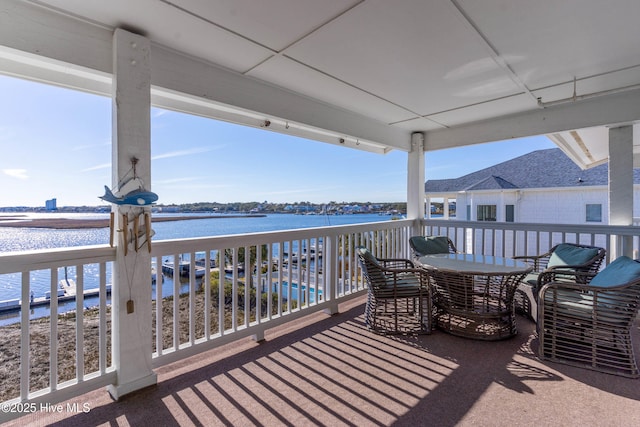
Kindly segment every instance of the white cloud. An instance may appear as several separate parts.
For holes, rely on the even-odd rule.
[[[164,115],[169,113],[169,111],[155,108],[152,108],[152,117],[160,117]]]
[[[111,167],[111,163],[104,163],[106,164],[102,164],[87,168],[83,169],[82,172],[86,172],[103,169],[107,169]]]
[[[178,183],[173,183],[169,184],[156,185],[153,189],[158,189],[158,188],[167,190],[176,189],[184,190],[186,188],[190,191],[197,190],[204,190],[219,189],[232,188],[232,184],[221,184],[209,183],[193,184],[189,184],[187,188],[186,186]]]
[[[152,160],[154,160],[184,156],[212,151],[214,148],[199,147],[201,148],[196,148],[185,150],[179,150],[158,155],[152,157]]]
[[[272,196],[291,195],[302,194],[300,193],[307,194],[313,194],[313,193],[318,191],[318,189],[313,188],[311,189],[299,189],[295,190],[273,191],[267,191],[262,193],[262,194]]]
[[[97,148],[103,147],[112,145],[111,144],[111,140],[107,140],[105,141],[93,144],[79,145],[71,148],[72,151],[93,150]]]
[[[182,178],[177,178],[162,180],[155,181],[154,184],[163,184],[163,185],[180,183],[185,182],[189,182],[201,180],[204,178],[192,177],[180,177]]]
[[[3,173],[9,176],[20,179],[28,179],[27,170],[25,169],[3,169]]]

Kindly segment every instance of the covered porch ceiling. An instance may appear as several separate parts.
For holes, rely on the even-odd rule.
[[[425,151],[534,135],[547,135],[584,168],[607,161],[606,127],[638,123],[640,119],[640,1],[616,0],[612,3],[593,0],[540,1],[518,0],[322,0],[121,0],[99,1],[75,0],[0,0],[0,72],[108,95],[111,91],[113,29],[121,27],[151,39],[152,99],[154,105],[382,153],[394,149],[409,151],[412,132],[425,132]]]

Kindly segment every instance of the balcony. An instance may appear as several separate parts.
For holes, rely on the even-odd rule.
[[[120,183],[134,165],[141,181],[151,184],[151,105],[379,154],[397,150],[407,153],[407,221],[174,241],[156,241],[147,251],[120,237],[117,245],[0,255],[0,277],[16,277],[26,305],[34,277],[48,281],[53,296],[65,270],[81,290],[90,282],[99,295],[95,304],[81,293],[75,296],[75,314],[64,321],[31,320],[29,310],[21,310],[18,325],[0,338],[3,361],[0,382],[5,391],[1,420],[65,425],[126,424],[334,424],[367,425],[542,424],[585,425],[595,419],[618,425],[640,424],[638,382],[537,361],[534,324],[521,318],[516,339],[495,343],[479,343],[436,333],[428,337],[395,339],[370,334],[362,325],[364,285],[351,249],[363,243],[381,257],[407,257],[410,234],[446,234],[465,252],[507,256],[539,253],[555,243],[578,241],[607,247],[609,261],[620,254],[638,254],[640,229],[631,225],[633,158],[639,159],[633,134],[640,118],[638,45],[637,4],[630,2],[616,9],[598,1],[584,1],[567,22],[567,6],[520,2],[518,7],[503,7],[503,1],[477,8],[474,2],[306,2],[285,2],[287,14],[263,1],[230,6],[220,2],[117,1],[105,2],[0,0],[0,72],[110,97],[112,101],[111,183]],[[425,152],[549,133],[583,167],[610,161],[610,208],[617,225],[597,227],[423,220]],[[137,223],[127,219],[149,213],[149,207],[116,206],[116,227],[138,238]],[[164,262],[185,266],[186,278],[177,267],[168,290],[151,286],[151,263],[160,268]],[[302,249],[322,242],[322,251],[311,256],[315,268],[302,269]],[[229,260],[230,276],[226,285],[208,273]],[[331,164],[320,164],[315,172],[321,177],[333,169]],[[49,310],[57,315],[58,299],[52,299]],[[105,387],[116,397],[129,396],[113,403]]]
[[[0,257],[0,275],[20,274],[23,300],[28,300],[30,279],[35,273],[48,275],[54,291],[63,267],[67,267],[79,287],[96,275],[101,295],[95,309],[87,312],[81,292],[76,298],[76,313],[72,320],[53,322],[29,319],[29,310],[21,311],[18,335],[3,335],[4,346],[11,337],[19,340],[18,366],[4,363],[3,388],[14,394],[3,404],[2,420],[13,420],[14,425],[43,422],[64,425],[132,425],[156,423],[166,425],[328,424],[333,425],[468,425],[472,424],[517,425],[533,419],[542,424],[583,425],[596,418],[620,425],[640,422],[640,391],[635,380],[539,361],[534,322],[519,316],[516,338],[490,343],[463,339],[437,331],[428,336],[391,338],[370,333],[363,323],[365,286],[350,248],[363,243],[381,257],[408,257],[408,237],[415,233],[448,235],[466,252],[508,256],[531,254],[561,241],[603,244],[612,253],[617,240],[632,239],[634,252],[638,246],[638,227],[589,227],[426,220],[417,225],[411,220],[219,237],[153,242],[152,259],[160,265],[167,260],[188,260],[188,275],[180,280],[176,269],[170,296],[159,286],[147,286],[152,325],[141,325],[140,349],[151,341],[151,366],[159,382],[114,402],[103,387],[116,383],[120,369],[113,349],[116,314],[111,312],[106,290],[116,252],[108,246],[13,254]],[[252,272],[254,265],[272,265],[250,281],[250,298],[244,298],[246,279],[239,268],[230,268],[225,291],[208,273],[199,280],[196,270],[204,252],[204,268],[210,270],[222,259],[215,254],[226,254],[231,264]],[[48,336],[64,336],[71,339],[48,340]],[[636,348],[640,330],[634,327]],[[34,364],[47,374],[35,374]],[[255,257],[243,257],[254,248]],[[50,302],[55,313],[56,298]],[[123,292],[114,285],[113,293]],[[8,371],[20,372],[14,378]]]

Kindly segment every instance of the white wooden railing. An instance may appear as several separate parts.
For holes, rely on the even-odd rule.
[[[604,247],[607,251],[607,256],[604,265],[624,253],[637,259],[640,248],[640,227],[634,226],[617,226],[599,225],[595,226],[559,224],[510,223],[502,222],[478,221],[458,221],[452,220],[426,219],[421,221],[421,227],[423,235],[447,235],[455,244],[459,251],[464,252],[506,257],[541,254],[545,252],[554,245],[565,242],[586,244],[595,246]]]
[[[157,303],[155,314],[155,331],[166,331],[154,336],[154,367],[247,336],[262,340],[266,329],[318,310],[337,311],[337,303],[358,295],[365,290],[354,253],[350,248],[360,245],[371,247],[381,258],[393,255],[408,257],[408,242],[412,221],[386,221],[379,223],[192,239],[154,242],[152,255],[155,265],[184,263],[185,277],[180,278],[177,269],[172,269],[173,289],[169,298],[162,298],[161,287],[156,285],[154,299]],[[209,273],[198,280],[198,267],[208,270],[227,270],[227,292],[225,305],[224,283],[213,286]],[[167,308],[174,313],[182,311],[181,316],[172,316],[169,326],[163,313]],[[244,298],[246,280],[251,277],[250,298]],[[193,292],[183,292],[182,302],[174,295],[179,295],[184,287]],[[261,266],[261,274],[255,274],[255,266]],[[255,259],[241,256],[253,252]]]
[[[155,289],[149,284],[149,296],[155,309],[153,363],[156,367],[223,344],[249,336],[262,340],[267,329],[319,310],[335,313],[339,303],[360,295],[365,288],[352,247],[367,245],[378,257],[409,256],[408,240],[413,222],[405,220],[310,229],[153,242],[151,257],[158,270]],[[17,339],[13,346],[20,348],[19,362],[14,367],[19,374],[19,385],[7,394],[8,381],[1,382],[5,390],[4,406],[13,410],[0,412],[0,422],[34,410],[41,410],[43,405],[68,399],[100,386],[114,383],[116,379],[111,342],[111,315],[108,293],[110,271],[116,259],[116,249],[108,246],[88,247],[15,253],[0,256],[0,279],[19,275],[22,301],[30,301],[31,282],[36,275],[49,281],[51,290],[50,313],[58,313],[57,289],[64,270],[76,284],[78,291],[75,301],[75,312],[71,314],[74,331],[71,343],[49,338],[59,336],[61,322],[46,319],[30,320],[30,310],[20,310],[18,338],[6,334],[1,340]],[[99,300],[92,313],[86,312],[82,290],[88,282],[88,270],[99,286]],[[186,277],[181,277],[178,267],[166,279],[171,285],[163,285],[161,269],[170,262],[185,264]],[[227,266],[231,266],[229,277],[214,286],[211,271]],[[48,355],[36,355],[33,351],[35,340],[48,339]],[[85,328],[90,317],[97,320],[98,335],[95,339]],[[62,346],[75,345],[74,358],[60,357]],[[245,282],[251,276],[249,298],[244,298]],[[256,254],[240,263],[241,255],[252,251]],[[85,349],[96,349],[96,363]],[[261,266],[259,274],[249,274],[254,266]],[[41,379],[41,370],[48,373],[45,380]],[[238,268],[239,264],[246,273],[243,278]],[[43,321],[47,332],[41,335]]]
[[[30,320],[31,309],[20,310],[17,335],[13,329],[15,325],[4,327],[0,339],[5,350],[3,356],[3,378],[0,382],[4,395],[15,398],[4,401],[0,415],[0,421],[32,412],[42,411],[47,403],[51,403],[53,395],[57,402],[114,382],[117,374],[111,367],[110,333],[107,303],[107,273],[115,259],[116,249],[104,245],[97,246],[12,253],[0,256],[0,280],[5,281],[17,275],[21,288],[21,301],[31,302],[31,282],[36,278],[49,281],[51,298],[47,305],[52,313],[57,313],[59,301],[56,297],[60,280],[66,279],[62,271],[72,271],[67,279],[75,282],[77,291],[85,287],[86,271],[92,271],[96,276],[99,298],[95,316],[98,332],[89,338],[85,326],[85,302],[83,292],[78,291],[75,299],[75,310],[67,315],[68,320],[64,325],[73,325],[70,333],[59,329],[60,323],[49,319]],[[85,357],[85,348],[96,348],[95,357],[89,359]],[[11,360],[8,354],[17,348],[19,352],[19,361]],[[19,378],[7,377],[19,371]],[[38,352],[31,351],[38,344]],[[43,348],[42,340],[48,341]],[[75,359],[69,365],[69,359]]]
[[[267,329],[319,310],[336,313],[338,303],[362,294],[365,288],[352,248],[362,244],[371,248],[376,256],[410,258],[408,238],[413,234],[450,236],[460,251],[502,256],[537,254],[560,242],[579,242],[606,247],[610,260],[620,240],[637,253],[640,243],[640,227],[593,226],[428,220],[417,221],[399,220],[366,224],[189,239],[157,241],[153,243],[152,260],[157,266],[157,283],[154,290],[149,283],[150,300],[155,307],[152,360],[155,367],[249,336],[262,340]],[[15,370],[20,373],[17,385],[5,398],[4,405],[17,411],[0,413],[0,422],[33,410],[42,410],[41,405],[72,398],[97,387],[114,383],[116,379],[111,342],[111,313],[107,292],[117,249],[107,246],[88,247],[6,254],[0,257],[0,279],[19,276],[22,301],[29,301],[32,278],[46,276],[50,284],[51,295],[55,295],[63,270],[69,271],[79,290],[85,288],[90,274],[99,289],[99,300],[92,312],[87,312],[82,291],[76,295],[72,343],[50,338],[60,336],[62,321],[30,320],[30,310],[20,310],[18,336],[4,333],[0,340],[17,339],[20,352]],[[177,268],[166,280],[173,285],[162,285],[162,265],[172,261],[177,266],[181,261],[187,264],[188,274],[182,278]],[[231,265],[229,277],[214,286],[211,271]],[[31,352],[36,340],[48,339],[46,356]],[[74,362],[63,368],[69,357],[61,356],[63,347],[73,346]],[[45,323],[46,333],[44,337],[35,333],[36,322]],[[97,324],[98,335],[91,335],[87,329],[89,319]],[[55,297],[50,300],[50,313],[57,313],[59,301]],[[44,381],[35,378],[36,368],[47,373]],[[251,276],[248,298],[244,298],[246,279]],[[89,348],[96,348],[97,360],[89,359]],[[255,257],[248,257],[241,263],[242,254],[254,251]],[[261,266],[260,273],[250,274],[254,266]],[[12,385],[2,381],[5,390]],[[238,264],[246,273],[243,279]]]

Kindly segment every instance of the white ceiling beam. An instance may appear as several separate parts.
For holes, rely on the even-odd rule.
[[[44,58],[58,62],[69,64],[104,73],[112,74],[112,30],[70,17],[30,3],[12,0],[0,0],[0,45],[35,56],[42,57],[41,64],[45,64]]]
[[[427,151],[533,136],[597,126],[616,126],[638,122],[640,118],[640,89],[636,89],[573,102],[569,102],[541,109],[445,129],[434,130],[426,132],[425,149]]]
[[[265,119],[277,119],[305,125],[310,129],[326,130],[336,135],[336,140],[341,137],[379,145],[408,152],[410,148],[410,133],[406,131],[349,111],[316,101],[312,99],[257,80],[178,53],[157,45],[152,45],[152,85],[171,91],[197,97],[228,106],[238,107],[238,111],[244,110],[265,115]]]
[[[106,72],[102,73],[94,70],[89,70],[58,61],[53,60],[2,46],[0,46],[0,73],[11,76],[54,85],[104,96],[111,96],[112,75]]]
[[[246,111],[305,126],[303,134],[308,138],[324,141],[343,138],[347,141],[354,141],[354,148],[366,148],[376,152],[385,152],[394,149],[410,152],[410,132],[337,107],[332,106],[191,57],[186,56],[157,44],[152,44],[152,85],[170,92],[180,92],[190,96],[199,97],[229,107],[239,107],[238,112]],[[108,80],[112,72],[112,30],[32,4],[10,0],[0,0],[0,68],[7,74],[91,92],[110,96],[110,86]],[[244,123],[239,113],[239,123],[253,125],[255,114]],[[193,114],[202,114],[202,105],[194,105]],[[183,104],[181,110],[190,114],[188,105]],[[217,118],[214,109],[208,117]],[[227,119],[228,107],[221,118]],[[96,74],[95,79],[90,78],[91,72]],[[319,136],[314,138],[316,129]]]

